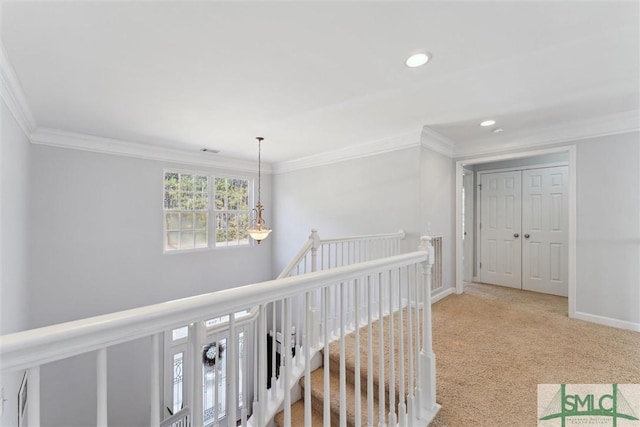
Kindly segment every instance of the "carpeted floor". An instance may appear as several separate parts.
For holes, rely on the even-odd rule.
[[[431,425],[435,427],[536,426],[537,384],[584,383],[640,383],[640,333],[611,328],[568,318],[566,298],[489,285],[473,284],[467,287],[464,294],[450,296],[433,305],[433,329],[434,349],[437,359],[437,400],[443,407]]]

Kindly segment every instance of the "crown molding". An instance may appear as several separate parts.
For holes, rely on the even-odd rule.
[[[15,119],[27,137],[36,129],[36,121],[26,101],[26,98],[17,78],[16,74],[8,58],[2,42],[0,40],[0,96]]]
[[[421,145],[424,147],[432,150],[448,157],[453,157],[454,152],[455,142],[449,139],[428,127],[429,126],[424,126],[421,133]]]
[[[178,149],[162,148],[136,142],[126,141],[46,128],[37,128],[30,136],[31,142],[36,144],[108,154],[120,155],[124,156],[204,167],[210,167],[232,171],[257,172],[258,162],[226,157],[200,152],[196,153]],[[263,172],[271,173],[271,165],[263,162],[262,167]]]
[[[522,149],[552,145],[583,140],[598,137],[628,133],[640,130],[640,110],[632,110],[591,119],[578,120],[551,127],[537,129],[532,131],[522,132],[511,135],[503,134],[494,137],[484,138],[456,144],[453,155],[455,159]]]
[[[366,143],[346,147],[318,154],[291,160],[274,163],[271,168],[274,174],[282,173],[336,163],[349,160],[386,153],[412,147],[417,147],[420,143],[420,136],[417,131],[412,131],[396,136]]]

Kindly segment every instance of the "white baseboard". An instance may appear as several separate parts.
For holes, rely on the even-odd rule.
[[[640,332],[640,323],[636,323],[612,318],[591,314],[580,312],[575,312],[573,318],[580,320],[612,327],[634,331],[636,332]]]
[[[454,293],[454,288],[449,287],[444,289],[440,290],[431,296],[431,302],[432,304]]]

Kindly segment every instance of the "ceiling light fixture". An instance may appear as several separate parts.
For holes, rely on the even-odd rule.
[[[496,128],[498,129],[494,129],[493,132],[494,133],[499,134],[497,133],[502,133],[504,130],[501,128]]]
[[[481,121],[480,126],[485,127],[491,126],[495,124],[497,122],[494,120],[486,120],[482,122]]]
[[[262,217],[263,207],[261,203],[261,142],[265,139],[261,137],[257,137],[259,149],[258,162],[258,201],[255,209],[253,209],[255,216],[252,221],[251,228],[247,230],[250,236],[259,244],[270,234],[272,230],[265,227],[265,222]]]
[[[405,62],[406,66],[410,68],[416,68],[424,65],[430,60],[432,55],[427,52],[420,52],[415,54],[414,54],[407,58]]]

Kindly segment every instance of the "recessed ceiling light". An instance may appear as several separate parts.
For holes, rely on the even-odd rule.
[[[411,55],[405,62],[407,67],[414,68],[419,67],[426,64],[431,58],[431,54],[427,52],[422,52]]]
[[[494,125],[497,122],[494,120],[486,120],[482,122],[481,121],[480,126],[481,126],[485,127]]]
[[[493,132],[494,133],[502,133],[504,130],[501,128],[496,128],[498,129],[494,129]]]

